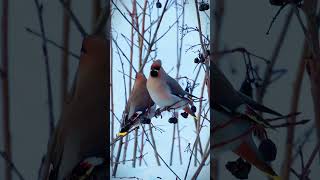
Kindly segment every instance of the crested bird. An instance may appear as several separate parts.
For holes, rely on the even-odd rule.
[[[119,135],[122,136],[126,135],[129,130],[140,122],[143,124],[149,124],[151,119],[155,114],[156,105],[155,104],[152,100],[150,96],[146,86],[147,80],[145,76],[142,72],[137,72],[136,76],[132,91],[128,100],[124,113],[124,117],[121,127],[122,125]]]
[[[177,81],[168,75],[163,69],[161,60],[155,60],[151,66],[150,73],[147,82],[147,88],[150,95],[152,99],[159,107],[163,108],[167,108],[167,110],[173,109],[175,110],[179,109],[183,109],[187,113],[195,117],[195,113],[190,106],[193,106],[193,102],[192,97],[196,97],[183,90]]]
[[[106,121],[107,113],[106,104],[108,103],[107,94],[107,67],[108,63],[107,50],[107,40],[102,37],[93,35],[84,38],[82,43],[81,54],[77,74],[70,94],[68,100],[64,103],[61,116],[52,136],[49,141],[47,151],[43,165],[40,172],[40,180],[58,180],[67,179],[72,176],[72,170],[79,164],[83,164],[86,171],[91,172],[94,167],[104,162],[107,155],[108,129],[108,122]]]
[[[280,179],[276,172],[272,168],[263,158],[252,138],[252,132],[257,128],[264,132],[265,132],[265,128],[273,127],[257,113],[254,111],[261,111],[278,116],[282,116],[281,114],[256,102],[249,97],[236,90],[220,70],[215,63],[211,63],[212,68],[210,77],[213,84],[213,87],[210,99],[210,104],[212,111],[213,122],[211,126],[211,152],[213,156],[219,155],[223,152],[229,150],[238,155],[271,177],[276,180]]]

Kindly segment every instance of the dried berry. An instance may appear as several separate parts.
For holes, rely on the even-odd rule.
[[[157,9],[158,8],[161,8],[162,6],[162,4],[158,1],[160,0],[158,0],[156,4]]]
[[[199,6],[199,11],[205,11],[209,9],[209,4],[204,2],[201,2]]]
[[[188,85],[185,89],[185,91],[189,93],[189,88]]]
[[[176,124],[178,121],[179,120],[175,117],[172,117],[167,121],[172,124]]]
[[[200,62],[199,58],[195,58],[194,61],[194,63],[198,64]]]
[[[191,108],[192,112],[196,112],[197,110],[198,109],[194,106],[191,106]]]
[[[183,112],[182,114],[181,112],[181,116],[184,118],[187,118],[188,117],[188,113],[187,112]]]
[[[259,151],[261,154],[264,160],[270,162],[270,161],[274,161],[276,159],[277,151],[276,145],[271,141],[273,140],[267,139],[266,139],[262,141],[259,146]]]

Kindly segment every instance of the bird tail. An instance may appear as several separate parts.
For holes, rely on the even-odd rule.
[[[280,178],[268,164],[261,159],[257,153],[257,152],[250,142],[248,142],[244,141],[239,147],[233,150],[234,154],[235,153],[250,163],[275,180],[281,180],[278,178]]]
[[[273,176],[273,178],[272,176],[273,180],[281,180],[281,177],[279,176]]]
[[[281,180],[281,177],[277,175],[272,175],[267,173],[265,174],[273,180]]]

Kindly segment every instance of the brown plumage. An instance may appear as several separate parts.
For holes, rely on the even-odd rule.
[[[107,111],[106,106],[107,102],[107,58],[107,41],[101,37],[93,36],[88,36],[83,41],[78,71],[73,87],[73,92],[70,93],[69,99],[64,105],[61,116],[53,135],[49,142],[46,157],[41,172],[40,180],[47,180],[50,176],[50,180],[61,180],[70,174],[73,168],[79,163],[87,158],[92,156],[106,158],[107,136],[107,123],[106,119]]]
[[[125,132],[127,131],[134,126],[138,124],[140,119],[142,118],[146,118],[151,119],[154,115],[155,109],[155,105],[150,96],[146,87],[146,84],[147,80],[143,73],[139,71],[136,75],[136,77],[133,88],[124,111],[124,119],[122,123],[122,127],[121,132]],[[140,111],[142,114],[140,118],[135,118],[137,114],[136,113]]]

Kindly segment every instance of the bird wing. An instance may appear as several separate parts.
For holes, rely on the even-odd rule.
[[[255,101],[234,89],[233,85],[229,81],[215,64],[213,62],[213,72],[212,70],[213,75],[210,77],[213,83],[213,87],[215,87],[213,90],[213,98],[210,98],[211,104],[215,105],[215,103],[219,105],[228,109],[234,113],[234,115],[238,115],[246,117],[255,122],[259,124],[263,124],[266,127],[270,127],[270,124],[266,121],[258,114],[253,110],[260,110],[264,112],[268,112],[272,114],[280,114],[266,107],[255,102]],[[217,105],[213,108],[217,107]]]
[[[192,103],[192,99],[191,98],[193,97],[198,99],[200,99],[187,92],[182,89],[182,88],[177,81],[168,75],[167,74],[166,82],[170,90],[171,94],[172,94],[183,99],[187,100],[191,103]]]
[[[146,112],[148,108],[152,107],[154,104],[147,90],[146,86],[140,87],[142,88],[136,88],[135,85],[130,96],[126,107],[122,125],[121,132],[125,132],[129,130],[132,126],[138,122],[140,118],[138,118]]]
[[[272,127],[269,123],[269,122],[265,120],[262,116],[257,113],[248,105],[246,105],[242,106],[246,108],[245,109],[243,113],[242,110],[239,114],[244,117],[244,118],[249,120],[257,124],[259,124],[267,128],[271,128]]]
[[[69,93],[67,95],[65,99],[65,103],[68,104],[70,104],[74,97],[76,89],[77,84],[78,70],[77,68],[77,71],[73,81],[73,84],[71,88]]]
[[[212,63],[213,70],[211,71],[212,75],[210,77],[211,82],[213,83],[212,87],[212,95],[211,93],[212,98],[210,98],[210,101],[214,101],[219,104],[224,106],[233,111],[239,107],[241,105],[245,103],[244,101],[237,92],[229,81],[216,65]],[[209,103],[212,104],[212,103],[213,102]]]
[[[184,97],[184,95],[188,94],[186,93],[188,92],[184,91],[177,81],[170,76],[168,74],[166,77],[166,82],[169,88],[171,93],[179,97]]]
[[[41,171],[40,180],[48,180],[49,176],[50,177],[54,179],[57,178],[58,172],[59,167],[63,151],[64,143],[64,132],[65,132],[62,119],[61,119],[58,124],[54,131],[52,136],[51,137],[48,144],[48,148],[47,153],[45,157],[45,161],[41,168]]]
[[[238,93],[245,103],[247,104],[252,108],[258,111],[260,111],[271,114],[278,116],[283,116],[283,115],[265,106],[258,103],[252,99],[240,92],[238,92]]]

